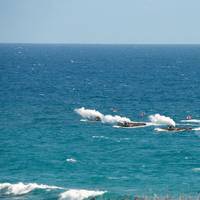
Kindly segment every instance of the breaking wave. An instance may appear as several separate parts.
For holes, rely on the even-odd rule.
[[[22,182],[20,182],[15,184],[7,183],[0,183],[0,192],[4,193],[7,195],[12,195],[16,196],[21,195],[25,195],[35,190],[39,189],[48,191],[53,190],[66,190],[66,188],[59,187],[55,186],[51,186],[42,184],[32,183],[28,183],[26,184]],[[70,189],[66,191],[61,193],[60,192],[59,199],[62,200],[81,200],[86,199],[90,197],[94,197],[102,195],[107,191],[96,191],[81,189]]]
[[[60,194],[60,200],[81,200],[86,199],[90,197],[93,197],[102,195],[107,191],[95,191],[89,190],[79,189],[81,190],[75,189],[71,189],[69,190],[68,190]]]
[[[176,124],[174,120],[169,117],[163,116],[165,115],[156,114],[154,115],[150,115],[149,117],[150,121],[156,125],[168,125],[175,126]]]
[[[55,186],[51,186],[42,184],[32,183],[25,184],[21,182],[15,184],[7,183],[0,183],[0,190],[4,190],[6,194],[21,195],[27,194],[28,193],[34,190],[39,189],[43,189],[48,191],[50,190],[59,189],[63,189],[63,188]]]

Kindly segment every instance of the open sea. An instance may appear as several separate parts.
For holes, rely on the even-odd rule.
[[[0,44],[0,199],[11,200],[52,200],[56,199],[79,200],[87,199],[108,200],[150,199],[179,198],[200,200],[200,131],[198,131],[200,116],[200,45],[60,45]],[[158,113],[172,118],[178,124],[191,126],[197,130],[174,133],[156,131],[154,125],[141,128],[117,128],[108,123],[84,121],[73,109],[82,107],[96,110],[104,114],[117,115],[137,121],[149,121],[149,115]],[[189,114],[194,119],[196,123],[182,122]]]

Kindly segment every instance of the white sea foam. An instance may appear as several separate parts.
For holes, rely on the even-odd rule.
[[[156,128],[153,130],[160,132],[165,132],[167,130],[160,128]]]
[[[196,128],[191,129],[195,131],[200,131],[200,127],[198,127]]]
[[[189,120],[181,120],[181,122],[194,123],[200,123],[200,120],[198,119],[191,119]]]
[[[32,183],[25,184],[21,182],[15,184],[7,183],[0,183],[0,190],[5,190],[6,192],[6,194],[21,195],[26,194],[36,189],[52,190],[55,189],[63,189],[63,188],[55,186],[51,186],[42,184]]]
[[[70,158],[66,159],[66,161],[72,163],[76,163],[77,161],[77,160],[73,158]]]
[[[192,171],[196,172],[200,172],[200,168],[193,168]]]
[[[159,114],[154,114],[156,115],[150,115],[149,118],[152,123],[159,125],[170,125],[175,126],[176,124],[174,120],[169,117],[164,116]]]
[[[103,114],[98,111],[90,109],[86,109],[83,107],[81,108],[75,109],[74,111],[81,116],[86,119],[93,120],[97,119],[95,118],[97,117],[101,119],[103,118]]]
[[[106,192],[104,191],[95,191],[89,190],[79,189],[81,190],[75,189],[71,189],[69,190],[64,192],[60,194],[60,200],[81,200],[86,199],[90,197],[93,197],[102,195]]]
[[[89,121],[86,119],[81,119],[80,121],[85,122]]]

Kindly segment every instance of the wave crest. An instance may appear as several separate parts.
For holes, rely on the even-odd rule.
[[[71,189],[69,190],[64,192],[60,194],[60,200],[81,200],[91,197],[99,196],[104,194],[106,192],[104,191],[96,191],[88,190],[80,189],[82,190],[75,189]]]
[[[7,183],[0,183],[0,190],[6,190],[6,194],[21,195],[26,194],[36,189],[43,189],[48,190],[59,189],[63,189],[63,188],[55,186],[51,186],[42,184],[32,183],[25,184],[21,182],[15,184]]]

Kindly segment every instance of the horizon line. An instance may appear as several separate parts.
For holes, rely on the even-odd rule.
[[[69,43],[71,42],[67,43],[63,42],[64,43],[60,42],[43,42],[45,43],[41,42],[0,42],[0,46],[2,44],[22,44],[27,45],[25,44],[38,45],[200,45],[200,43]]]

